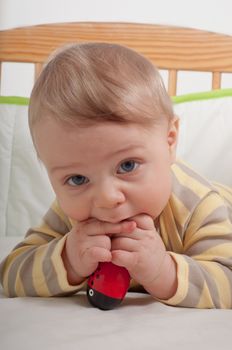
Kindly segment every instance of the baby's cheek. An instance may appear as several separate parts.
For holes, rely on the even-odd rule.
[[[88,219],[89,217],[87,207],[84,206],[86,205],[80,205],[82,204],[78,202],[80,201],[75,201],[74,199],[70,199],[58,198],[58,202],[61,208],[65,214],[66,215],[70,218],[75,221],[83,221]]]
[[[144,190],[141,196],[142,199],[143,197],[143,201],[140,200],[140,204],[144,210],[140,211],[146,214],[147,214],[153,218],[157,218],[166,206],[171,194],[171,188],[170,183],[168,178],[166,182],[161,181],[158,183],[156,183]]]

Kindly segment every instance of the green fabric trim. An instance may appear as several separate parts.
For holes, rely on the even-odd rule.
[[[172,100],[174,104],[178,104],[188,102],[213,99],[227,97],[232,97],[232,88],[227,88],[229,89],[222,89],[214,90],[206,92],[200,92],[182,95],[172,97]],[[0,96],[0,104],[4,104],[23,105],[28,105],[29,103],[29,98],[25,97],[11,96]]]
[[[188,102],[213,99],[227,97],[232,97],[232,89],[228,88],[229,89],[222,89],[214,90],[207,92],[200,92],[188,94],[177,96],[172,97],[172,100],[174,104],[178,104]]]
[[[29,103],[29,98],[24,97],[12,96],[0,96],[0,104],[4,104],[21,105],[28,105]]]

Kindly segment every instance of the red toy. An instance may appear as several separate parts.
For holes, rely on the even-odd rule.
[[[100,309],[105,310],[109,310],[114,308],[119,305],[122,301],[129,287],[130,281],[130,276],[127,270],[123,267],[118,266],[110,262],[99,263],[98,267],[94,273],[89,277],[87,287],[87,296],[90,303],[94,306]]]

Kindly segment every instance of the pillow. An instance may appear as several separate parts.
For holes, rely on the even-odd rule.
[[[25,234],[29,227],[39,224],[41,219],[55,197],[44,168],[37,158],[30,135],[27,121],[28,105],[28,99],[16,97],[0,97],[0,219],[0,236],[21,236]],[[180,118],[180,134],[177,155],[189,163],[197,170],[208,178],[232,186],[232,89],[180,96],[173,98],[175,112]]]
[[[179,142],[177,150],[177,155],[210,180],[223,183],[232,187],[232,89],[221,89],[203,93],[197,93],[174,97],[173,100],[175,113],[180,119],[180,127]]]
[[[48,180],[46,172],[43,166],[38,160],[30,135],[27,121],[28,105],[28,99],[16,97],[0,97],[0,198],[0,236],[21,236],[25,234],[29,227],[38,224],[50,205],[54,195]]]

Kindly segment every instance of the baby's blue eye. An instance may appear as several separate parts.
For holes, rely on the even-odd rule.
[[[80,175],[76,175],[71,177],[67,180],[67,183],[72,186],[78,186],[83,185],[83,184],[88,182],[88,178],[84,176]]]
[[[137,168],[138,164],[138,163],[133,160],[128,160],[124,162],[120,165],[118,173],[126,173],[131,172]]]

